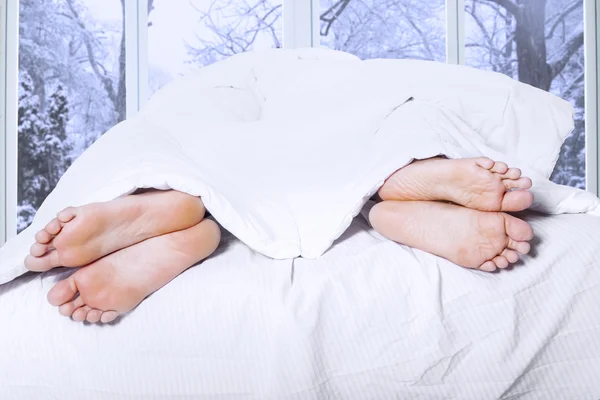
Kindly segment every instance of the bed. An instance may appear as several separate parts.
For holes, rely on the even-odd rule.
[[[163,87],[137,116],[108,131],[76,160],[40,208],[30,227],[0,248],[0,399],[393,399],[600,399],[600,200],[589,193],[553,184],[548,180],[565,138],[573,127],[573,108],[561,99],[498,74],[463,67],[409,60],[358,60],[353,56],[319,48],[238,55]],[[227,233],[216,253],[169,283],[116,323],[103,326],[77,323],[61,316],[44,298],[52,286],[73,270],[59,269],[39,275],[28,273],[23,262],[37,231],[65,207],[111,200],[141,188],[174,189],[199,197]],[[463,269],[445,260],[386,240],[370,228],[365,217],[373,204],[369,199],[392,172],[414,160],[443,154],[453,158],[483,155],[521,168],[533,181],[534,206],[521,216],[531,223],[536,233],[533,253],[509,270],[493,274]]]
[[[600,218],[583,215],[559,215],[523,214],[537,231],[532,254],[510,270],[492,274],[466,270],[437,257],[387,241],[369,227],[365,217],[370,201],[341,238],[319,259],[275,260],[261,255],[227,233],[216,254],[185,272],[119,321],[107,326],[75,323],[63,317],[44,300],[51,285],[72,271],[61,269],[39,275],[28,274],[0,288],[0,399],[264,399],[549,399],[600,399]]]

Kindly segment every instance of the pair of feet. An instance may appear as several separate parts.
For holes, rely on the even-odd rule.
[[[36,235],[36,240],[25,260],[25,265],[30,271],[42,272],[57,267],[83,267],[69,277],[57,283],[48,293],[48,301],[59,309],[59,313],[79,322],[104,323],[112,322],[121,314],[129,312],[148,296],[162,287],[188,268],[213,253],[220,241],[220,230],[215,221],[204,219],[205,209],[200,199],[180,192],[169,191],[165,192],[151,192],[119,198],[112,201],[68,208],[62,211],[40,231]]]
[[[83,267],[68,278],[56,284],[48,294],[49,303],[58,307],[60,313],[77,321],[110,322],[122,314],[130,311],[149,295],[162,287],[190,266],[207,257],[217,248],[220,238],[219,228],[213,221],[203,219],[205,211],[201,199],[178,192],[147,192],[110,201],[63,210],[38,234],[24,265],[32,271],[47,271],[56,267]],[[372,208],[370,215],[371,224],[378,232],[392,240],[444,257],[461,266],[489,271],[506,267],[528,252],[533,231],[527,223],[503,212],[522,211],[532,205],[531,180],[521,177],[520,171],[486,158],[456,160],[434,159],[415,162],[392,175],[378,192],[383,201]]]
[[[505,268],[519,260],[520,255],[529,253],[531,240],[534,234],[530,224],[506,213],[523,211],[532,205],[531,180],[522,176],[519,169],[509,167],[504,163],[482,158],[452,160],[437,158],[418,161],[394,173],[379,190],[378,194],[383,201],[373,207],[369,215],[371,224],[380,234],[394,241],[440,256],[464,267],[490,272]]]

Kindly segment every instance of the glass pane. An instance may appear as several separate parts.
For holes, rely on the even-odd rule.
[[[282,47],[282,0],[149,0],[149,89],[150,95],[167,83],[190,70],[205,66],[235,54],[261,48]]]
[[[321,0],[320,31],[322,46],[351,53],[363,59],[382,58],[404,58],[442,61],[446,60],[445,41],[445,0]]]
[[[102,134],[125,117],[125,58],[122,2],[118,0],[20,0],[19,53],[18,164],[18,227],[19,233],[29,225],[36,211],[74,159],[78,156]]]
[[[576,109],[575,130],[566,141],[561,151],[561,155],[552,177],[553,182],[581,188],[585,188],[585,136],[584,113],[584,59],[583,36],[583,0],[521,0],[516,3],[491,0],[465,0],[466,65],[500,72],[541,89],[549,91],[571,102]]]

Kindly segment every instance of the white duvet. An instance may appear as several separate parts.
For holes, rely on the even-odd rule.
[[[37,231],[64,207],[109,200],[144,187],[171,188],[202,197],[207,208],[222,225],[254,250],[275,259],[320,257],[350,224],[351,220],[389,175],[415,158],[425,158],[443,154],[451,158],[484,155],[509,162],[534,180],[535,209],[549,213],[600,213],[600,200],[586,192],[554,185],[547,180],[558,157],[561,144],[573,128],[572,106],[555,96],[497,74],[463,67],[407,60],[380,60],[362,61],[348,54],[322,49],[274,50],[239,55],[213,65],[162,89],[138,116],[111,129],[74,162],[40,209],[31,226],[0,249],[0,285],[27,271],[22,264]]]

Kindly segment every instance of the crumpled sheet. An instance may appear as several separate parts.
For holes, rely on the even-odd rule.
[[[600,271],[600,218],[583,215],[522,214],[536,231],[532,253],[511,270],[494,273],[467,270],[434,256],[387,241],[369,228],[366,219],[369,203],[349,228],[321,258],[275,260],[262,255],[225,232],[221,248],[212,257],[183,273],[115,324],[105,326],[76,323],[60,315],[44,298],[53,284],[73,271],[66,269],[24,276],[0,287],[0,398],[14,400],[247,399],[299,400],[428,399],[471,399],[600,399]]]

